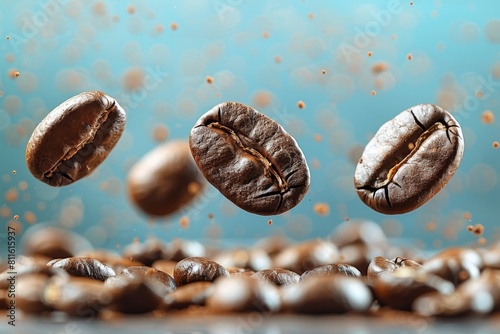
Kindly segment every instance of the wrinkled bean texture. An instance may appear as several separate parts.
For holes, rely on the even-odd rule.
[[[310,182],[310,175],[306,160],[296,141],[276,122],[251,107],[236,102],[225,102],[214,107],[200,118],[191,131],[189,140],[191,151],[196,163],[208,181],[226,197],[239,207],[252,213],[263,215],[273,215],[285,212],[296,206],[302,199],[308,190]]]
[[[454,174],[462,159],[464,148],[464,143],[461,127],[451,114],[436,105],[426,104],[421,104],[405,110],[394,118],[383,125],[367,145],[356,167],[354,178],[354,184],[359,196],[364,203],[374,210],[386,214],[400,214],[409,212],[416,209],[425,203],[444,187]]]
[[[68,185],[90,174],[99,165],[103,162],[118,141],[125,127],[126,117],[125,112],[114,99],[101,92],[84,92],[69,99],[61,104],[49,113],[38,125],[34,130],[28,142],[26,150],[26,165],[34,177],[51,186],[63,186]]]

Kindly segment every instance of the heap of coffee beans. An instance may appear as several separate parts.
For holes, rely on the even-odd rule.
[[[59,237],[67,233],[66,238],[46,238],[44,229],[35,230],[22,242],[31,255],[19,256],[16,306],[25,313],[39,314],[57,311],[73,316],[87,317],[90,313],[104,318],[114,314],[149,314],[158,317],[180,312],[191,315],[251,312],[317,314],[337,314],[349,312],[370,315],[385,314],[391,310],[426,317],[442,317],[491,314],[500,310],[500,268],[498,258],[500,244],[485,248],[470,248],[458,247],[446,249],[428,258],[422,258],[417,250],[392,246],[377,223],[367,220],[354,220],[339,225],[328,238],[278,243],[279,237],[268,237],[247,248],[229,249],[210,249],[195,241],[177,240],[168,243],[153,239],[134,242],[123,248],[122,254],[109,250],[88,250],[63,258],[47,257],[46,249],[63,249],[71,233],[57,229]],[[257,268],[252,261],[234,261],[234,254],[244,257],[254,254],[265,254],[269,266]],[[0,274],[0,305],[7,308],[8,269]],[[351,252],[355,247],[360,255],[351,263],[341,256],[347,248]],[[214,260],[219,258],[240,266],[226,267]],[[48,245],[33,247],[41,237]],[[190,256],[195,248],[197,256]]]

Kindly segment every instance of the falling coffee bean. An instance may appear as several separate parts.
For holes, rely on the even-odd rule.
[[[196,163],[207,180],[227,198],[239,207],[249,212],[262,215],[276,215],[287,211],[296,206],[302,199],[309,188],[310,178],[309,169],[304,156],[296,141],[277,123],[263,114],[248,106],[234,102],[226,102],[216,106],[203,115],[194,126],[190,133],[189,142],[192,154]]]
[[[114,270],[106,265],[95,259],[90,258],[86,257],[69,257],[71,258],[59,259],[55,259],[49,262],[47,265],[54,267],[63,269],[71,275],[89,278],[104,281],[110,277],[115,276]]]
[[[203,281],[213,281],[222,276],[229,276],[229,272],[222,266],[216,262],[202,257],[192,257],[190,258],[186,258],[178,262],[174,270],[174,278],[177,285],[179,286],[194,282]]]
[[[187,141],[172,141],[156,148],[147,154],[133,166],[128,176],[127,186],[130,199],[140,210],[149,215],[159,217],[170,215],[175,213],[195,199],[197,195],[201,193],[205,182],[203,177],[193,160]]]
[[[354,176],[354,184],[359,196],[364,203],[374,210],[386,214],[400,214],[412,211],[424,204],[443,188],[455,173],[462,159],[464,148],[464,141],[460,126],[450,113],[436,105],[420,104],[404,111],[383,125],[367,145],[357,165]]]
[[[262,282],[267,283],[271,283],[277,286],[286,286],[298,283],[300,279],[300,275],[290,270],[284,269],[274,268],[276,269],[272,269],[262,270],[253,274],[251,277],[255,278]]]
[[[68,185],[88,175],[104,161],[119,139],[125,127],[126,117],[125,112],[114,99],[101,92],[85,92],[68,99],[48,114],[34,130],[28,142],[26,150],[26,162],[29,170],[36,178],[51,186],[63,186]]]

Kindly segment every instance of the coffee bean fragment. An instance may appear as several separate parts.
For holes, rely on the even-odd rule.
[[[101,92],[84,92],[65,101],[49,113],[38,125],[34,130],[28,142],[26,149],[26,161],[28,168],[34,177],[51,186],[65,186],[77,181],[93,172],[106,158],[118,141],[125,127],[126,118],[125,113],[116,100]]]
[[[274,269],[268,269],[259,271],[250,276],[260,281],[265,283],[269,283],[273,284],[277,286],[286,286],[298,283],[300,279],[300,275],[292,271],[285,269],[276,268]]]
[[[206,300],[207,307],[217,313],[238,312],[271,312],[279,310],[280,305],[278,289],[273,285],[264,284],[253,278],[239,275],[241,276],[223,277],[214,282],[209,295]]]
[[[166,295],[163,299],[163,304],[162,308],[170,310],[173,309],[183,309],[193,305],[203,306],[209,293],[212,286],[212,282],[201,281],[199,282],[194,282],[180,287],[171,293]]]
[[[429,104],[420,104],[407,109],[383,125],[369,142],[357,164],[354,176],[354,185],[361,200],[368,206],[374,210],[386,214],[400,214],[409,212],[416,209],[424,204],[443,188],[452,177],[460,164],[464,149],[464,143],[461,127],[451,114],[438,106]]]
[[[356,277],[361,277],[362,275],[360,271],[355,267],[348,264],[331,264],[329,265],[321,266],[304,272],[300,277],[300,281],[301,280],[314,276],[323,276],[338,275],[338,274],[347,276]]]
[[[106,265],[95,259],[90,258],[86,257],[72,257],[64,259],[55,259],[49,262],[47,265],[54,267],[63,269],[71,275],[89,278],[104,281],[110,277],[115,276],[114,270]]]
[[[127,187],[129,196],[132,203],[143,212],[148,215],[156,217],[162,217],[174,214],[186,205],[193,201],[203,190],[205,181],[193,159],[187,141],[171,141],[156,148],[147,154],[133,166],[127,178]]]
[[[288,286],[283,288],[281,296],[282,304],[282,310],[288,312],[310,314],[332,314],[343,313],[352,311],[357,312],[366,312],[374,301],[370,290],[362,280],[358,278],[341,275],[333,275],[331,276],[312,276],[305,280],[301,280],[298,284]]]
[[[276,215],[290,210],[300,202],[308,190],[310,182],[310,175],[306,160],[296,141],[276,122],[253,108],[236,102],[225,102],[216,106],[200,117],[190,133],[189,142],[192,154],[196,163],[206,179],[228,199],[242,209],[252,213],[263,215]]]
[[[216,262],[206,258],[200,257],[192,257],[190,258],[186,258],[178,262],[174,270],[174,278],[177,286],[179,286],[194,282],[203,281],[214,281],[222,276],[229,276],[229,272],[222,266]]]

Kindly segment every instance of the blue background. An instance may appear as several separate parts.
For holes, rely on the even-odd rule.
[[[344,219],[368,218],[378,222],[389,236],[409,240],[426,249],[434,249],[449,245],[476,244],[478,238],[466,230],[466,225],[483,224],[488,245],[500,238],[498,219],[500,213],[498,176],[500,152],[492,147],[493,141],[500,140],[499,121],[485,125],[480,117],[486,109],[498,116],[500,80],[500,19],[495,1],[408,1],[251,1],[247,0],[133,1],[14,1],[0,0],[0,29],[0,209],[2,226],[13,222],[13,215],[20,215],[16,225],[18,236],[32,225],[46,223],[70,228],[85,236],[97,247],[119,248],[137,238],[141,240],[153,235],[168,241],[175,237],[217,241],[252,242],[264,236],[281,233],[297,239],[327,236]],[[193,204],[175,216],[160,220],[151,220],[139,213],[128,201],[125,183],[127,172],[135,161],[159,144],[152,136],[154,126],[163,125],[168,128],[168,140],[188,137],[191,128],[201,114],[222,101],[237,101],[251,105],[276,120],[295,137],[307,158],[312,174],[311,187],[303,201],[290,212],[274,217],[257,216],[240,210],[211,187]],[[403,110],[420,103],[436,103],[452,112],[463,128],[466,146],[463,160],[455,176],[445,188],[424,206],[408,214],[389,216],[374,212],[360,201],[353,186],[354,163],[364,146],[382,124]],[[69,97],[88,90],[101,90],[116,98],[128,112],[126,131],[115,149],[93,175],[67,187],[51,188],[33,178],[26,168],[24,154],[26,144],[35,125],[51,110]],[[124,83],[130,73],[141,73],[148,83],[131,90]],[[328,203],[329,215],[320,215],[314,212],[315,203]],[[388,69],[378,74],[372,71],[373,65],[384,61]],[[8,201],[7,193],[18,192],[16,201]],[[188,217],[190,226],[180,225],[180,217]],[[19,78],[8,77],[11,71],[20,71]],[[298,100],[306,103],[304,110],[297,107]],[[267,106],[262,99],[263,95],[270,97]],[[213,78],[213,84],[206,83],[207,75]]]

